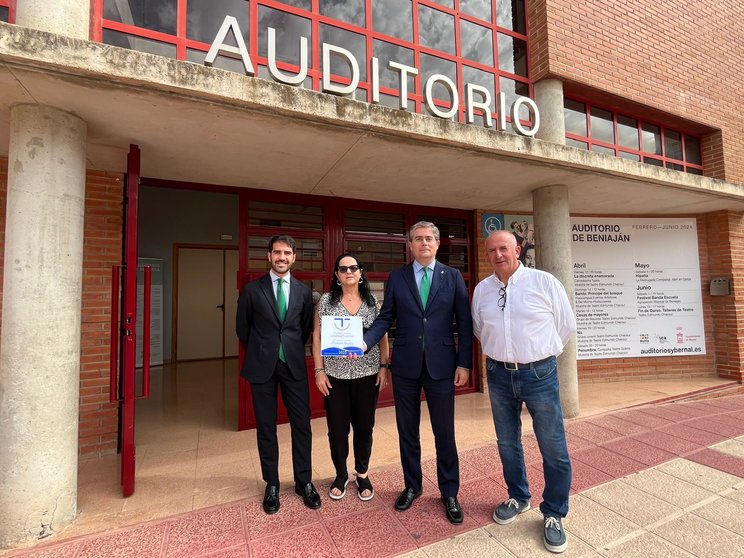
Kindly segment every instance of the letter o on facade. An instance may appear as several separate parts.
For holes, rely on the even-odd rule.
[[[425,102],[430,111],[435,115],[442,118],[451,119],[456,113],[459,106],[459,98],[455,83],[446,76],[439,74],[432,74],[426,82],[424,92]],[[451,107],[446,110],[436,106],[433,101],[432,92],[433,88],[436,83],[440,83],[448,89],[451,97],[452,103]]]
[[[531,98],[520,96],[515,101],[511,108],[511,117],[513,129],[518,133],[525,136],[531,137],[535,136],[539,128],[540,120],[539,110],[536,103]],[[519,118],[519,111],[522,105],[525,105],[530,111],[533,123],[531,128],[525,128],[522,124]]]

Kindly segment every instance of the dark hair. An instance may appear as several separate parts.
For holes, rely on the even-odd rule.
[[[292,249],[292,253],[296,253],[296,242],[291,236],[287,235],[274,235],[268,242],[267,248],[269,253],[273,252],[274,244],[278,242],[283,243],[287,245]]]
[[[359,266],[361,275],[358,287],[362,301],[369,307],[375,307],[375,300],[371,292],[368,279],[365,272],[363,263],[355,255],[348,253],[343,253],[336,258],[331,276],[330,299],[330,304],[335,305],[339,303],[342,293],[342,288],[335,274],[338,269],[339,263],[343,258],[349,257],[354,259]]]
[[[519,259],[523,264],[525,261],[526,255],[529,250],[535,250],[535,246],[534,244],[530,244],[528,243],[523,246],[520,252],[518,260]]]

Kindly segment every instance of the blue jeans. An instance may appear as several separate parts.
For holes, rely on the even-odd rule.
[[[527,479],[521,435],[521,411],[523,402],[532,418],[534,431],[543,460],[545,487],[540,510],[544,515],[565,517],[568,511],[568,501],[571,482],[571,465],[568,454],[560,400],[556,359],[552,358],[532,369],[513,371],[499,367],[493,360],[487,360],[487,377],[491,405],[504,478],[507,484],[509,497],[522,501],[530,500],[531,496]]]

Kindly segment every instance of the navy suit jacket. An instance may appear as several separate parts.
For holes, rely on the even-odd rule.
[[[271,278],[268,273],[255,281],[247,284],[239,297],[236,320],[236,331],[239,339],[246,352],[241,371],[241,377],[253,383],[262,383],[268,381],[273,374],[278,360],[280,338],[285,354],[286,362],[294,378],[298,380],[308,375],[305,359],[305,345],[312,331],[313,321],[313,306],[311,290],[304,284],[290,275],[290,291],[288,307],[284,322],[280,321],[276,305],[276,299]]]
[[[392,374],[412,378],[419,378],[425,354],[429,375],[435,379],[453,378],[457,366],[472,369],[473,332],[468,293],[465,283],[459,271],[436,261],[426,308],[422,307],[412,263],[391,272],[386,286],[383,304],[377,319],[363,337],[368,348],[374,346],[395,322],[397,326],[394,343],[392,361]],[[455,331],[458,335],[458,347],[455,342]]]

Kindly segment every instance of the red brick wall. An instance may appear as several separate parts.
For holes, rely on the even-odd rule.
[[[744,252],[742,240],[744,239],[744,217],[740,214],[728,211],[723,211],[706,215],[705,222],[708,232],[708,243],[706,248],[712,277],[728,278],[731,282],[731,295],[710,297],[713,318],[712,328],[716,350],[718,355],[717,370],[720,376],[742,381],[742,366],[744,362],[744,330],[742,323],[744,316]]]
[[[639,117],[653,119],[660,117],[672,125],[668,115],[675,115],[686,120],[688,128],[698,126],[715,135],[704,139],[704,162],[706,175],[744,184],[744,122],[739,104],[741,77],[744,73],[744,4],[739,0],[702,0],[698,2],[673,0],[636,0],[630,3],[613,0],[529,0],[531,75],[535,81],[550,77],[563,80],[566,95],[596,96],[595,102],[631,112]]]
[[[117,419],[117,409],[115,404],[109,404],[109,376],[110,288],[111,265],[121,263],[122,229],[122,176],[90,171],[87,175],[85,208],[83,289],[82,296],[80,405],[80,452],[82,457],[96,456],[116,451]],[[7,184],[7,159],[0,158],[0,292],[2,283]]]
[[[122,255],[123,199],[123,176],[115,174],[88,171],[86,187],[83,296],[81,355],[80,442],[81,457],[93,456],[116,451],[117,423],[117,406],[109,403],[109,356],[110,334],[111,270],[113,265],[120,264]]]
[[[578,376],[581,381],[601,381],[702,376],[721,376],[741,381],[741,360],[744,354],[740,324],[744,317],[744,251],[732,246],[743,246],[744,230],[744,217],[732,212],[721,212],[697,217],[697,225],[704,319],[706,338],[706,355],[696,356],[604,359],[578,361]],[[475,216],[475,226],[477,245],[476,275],[479,281],[491,274],[492,270],[487,260],[481,235],[481,217],[483,213],[514,213],[500,210],[477,210]],[[729,297],[710,297],[708,286],[712,277],[735,277],[735,294]],[[734,263],[738,257],[740,263]]]

